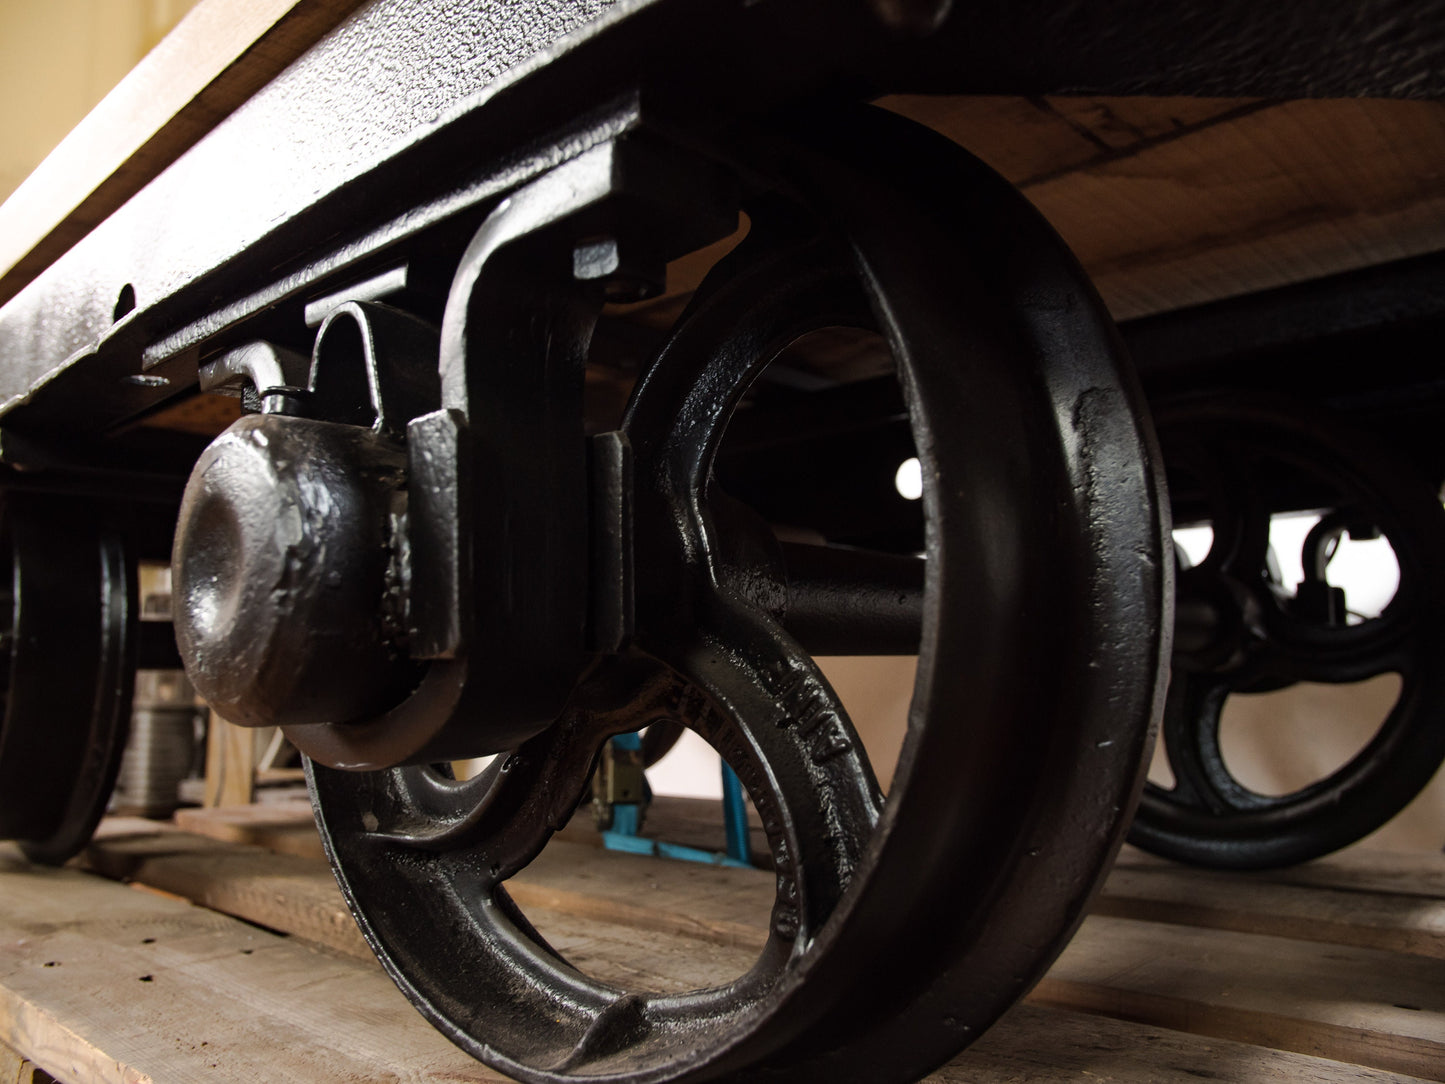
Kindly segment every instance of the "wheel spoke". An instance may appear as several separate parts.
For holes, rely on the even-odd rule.
[[[853,876],[882,808],[882,796],[870,764],[845,710],[810,658],[768,618],[737,600],[718,593],[701,604],[696,635],[680,642],[666,640],[642,644],[680,677],[672,692],[677,717],[712,743],[739,776],[762,817],[779,879],[779,894],[773,917],[774,934],[805,942],[821,929]]]
[[[673,1028],[679,1043],[697,1017],[743,1012],[797,964],[846,889],[878,818],[882,797],[845,712],[805,655],[763,617],[721,597],[704,608],[712,617],[689,643],[668,646],[649,657],[639,651],[602,669],[580,688],[562,721],[471,781],[457,782],[421,767],[375,775],[371,817],[349,841],[413,886],[416,903],[445,884],[453,899],[466,899],[467,918],[489,949],[488,968],[529,976],[529,981],[567,1000],[574,1017],[569,1045],[550,1056],[552,1071],[595,1071],[621,1055],[644,1018],[649,1042]],[[507,895],[503,881],[530,860],[576,807],[597,749],[607,736],[657,723],[691,727],[717,746],[734,767],[761,813],[778,877],[768,943],[750,973],[723,987],[666,997],[619,990],[578,973],[533,929]],[[347,774],[312,766],[312,786],[324,797],[329,786],[351,782]],[[429,853],[430,878],[419,883],[406,852]]]
[[[617,662],[600,668],[576,689],[561,717],[553,726],[509,753],[498,755],[476,778],[458,782],[429,767],[404,768],[397,773],[398,802],[390,817],[370,832],[378,841],[433,851],[470,848],[488,872],[488,887],[517,873],[539,853],[549,838],[569,820],[583,797],[601,746],[610,736],[635,730],[667,717],[662,693],[649,668]]]
[[[1367,680],[1382,674],[1412,669],[1418,630],[1413,619],[1372,619],[1355,626],[1324,627],[1277,612],[1265,620],[1265,635],[1255,649],[1251,668],[1276,686],[1306,682],[1325,684],[1348,684]]]
[[[1232,689],[1228,681],[1217,676],[1181,673],[1172,680],[1160,736],[1177,785],[1169,796],[1174,800],[1196,809],[1216,815],[1264,807],[1270,800],[1243,787],[1234,777],[1226,764],[1220,742],[1220,725],[1224,704]]]

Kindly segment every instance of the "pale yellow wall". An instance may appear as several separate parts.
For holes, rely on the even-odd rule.
[[[122,77],[181,19],[197,0],[0,0],[0,201],[9,195],[49,152]]]

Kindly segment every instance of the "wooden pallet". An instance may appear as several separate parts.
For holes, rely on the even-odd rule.
[[[329,874],[303,805],[246,808],[182,818],[192,831],[138,820],[109,821],[84,860],[90,871],[29,868],[11,848],[0,855],[0,1083],[242,1081],[324,1084],[367,1081],[462,1082],[504,1079],[460,1053],[423,1022],[370,958]],[[1351,855],[1261,877],[1203,874],[1127,851],[1079,935],[1030,998],[930,1081],[1368,1081],[1445,1079],[1445,858]],[[658,989],[686,989],[746,968],[761,941],[772,889],[770,875],[611,854],[592,845],[581,830],[555,843],[514,883],[514,895],[553,944],[594,975]],[[673,821],[701,843],[711,821],[676,806]]]

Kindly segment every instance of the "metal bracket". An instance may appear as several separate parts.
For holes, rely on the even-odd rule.
[[[737,227],[737,198],[725,170],[706,159],[633,135],[594,147],[513,193],[483,223],[458,265],[442,320],[438,365],[442,411],[415,417],[408,427],[410,473],[408,527],[413,563],[408,628],[412,656],[433,660],[410,699],[365,724],[296,727],[291,739],[313,758],[336,766],[368,767],[475,756],[512,748],[552,724],[593,651],[618,649],[628,636],[626,585],[595,606],[589,588],[591,485],[582,411],[582,376],[593,325],[604,303],[657,289],[667,261],[726,235]],[[611,584],[627,561],[625,536],[618,533],[604,562]],[[603,442],[601,460],[620,481],[624,452]],[[322,333],[345,311],[377,307],[353,302],[332,313]],[[314,370],[312,386],[317,397],[325,392],[325,372]],[[360,391],[353,387],[349,400],[360,416]]]
[[[247,404],[262,413],[300,414],[311,362],[304,355],[265,341],[255,341],[230,350],[200,367],[198,375],[201,391],[238,395],[247,400],[248,389],[257,396],[257,402]]]
[[[397,441],[404,440],[410,420],[436,408],[441,396],[437,372],[438,332],[431,324],[389,305],[365,301],[346,301],[335,306],[322,322],[314,344],[307,385],[314,416],[371,428],[378,435]]]

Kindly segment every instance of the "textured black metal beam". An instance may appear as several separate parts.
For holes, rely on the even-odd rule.
[[[720,0],[578,5],[549,0],[506,6],[467,0],[377,0],[361,9],[0,310],[0,411],[27,430],[103,428],[151,408],[187,384],[196,364],[185,329],[225,326],[227,311],[245,298],[310,300],[376,268],[365,259],[416,229],[416,208],[428,224],[473,205],[466,192],[505,190],[532,175],[528,154],[566,155],[569,148],[537,143],[564,131],[586,142],[600,104],[642,91],[656,106],[684,118],[755,112],[813,97],[866,96],[898,91],[965,93],[1092,93],[1438,96],[1445,92],[1445,3],[1369,2],[1152,4],[1136,0],[969,4],[783,0],[746,6]],[[79,389],[61,374],[78,363],[99,371]],[[128,289],[135,307],[117,324],[117,301]],[[134,382],[144,362],[152,382]]]

